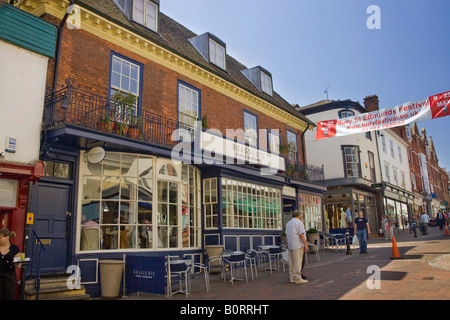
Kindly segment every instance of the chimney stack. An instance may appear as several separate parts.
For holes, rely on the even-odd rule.
[[[364,98],[364,105],[367,111],[370,112],[374,111],[379,110],[379,103],[378,96],[376,95],[372,95]]]

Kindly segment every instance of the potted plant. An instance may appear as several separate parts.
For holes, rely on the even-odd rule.
[[[280,144],[279,145],[279,153],[285,155],[287,155],[288,149],[289,151],[289,145],[287,144],[282,144],[284,143]]]
[[[102,115],[99,117],[99,121],[97,123],[97,129],[102,130],[100,131],[111,132],[112,130],[112,126],[110,118],[108,115]]]
[[[309,243],[314,245],[315,243],[317,248],[318,248],[320,243],[320,238],[318,230],[314,228],[310,228],[310,229],[306,231],[307,241]],[[318,240],[317,241],[317,242],[314,241]]]
[[[129,119],[128,137],[135,139],[138,139],[140,136],[140,130],[142,123],[142,117],[140,116],[132,116],[130,120]]]
[[[123,135],[127,135],[128,127],[131,121],[134,117],[136,105],[136,96],[130,93],[125,94],[121,92],[117,92],[111,96],[111,99],[117,103],[114,108],[116,111],[118,116],[114,124],[114,130],[116,134]]]
[[[286,233],[287,232],[283,231],[280,236],[281,238],[281,244],[287,243],[287,238]]]
[[[119,135],[126,135],[128,130],[128,125],[126,123],[120,122],[115,122],[114,125],[114,132]]]
[[[202,128],[205,129],[209,128],[208,127],[208,120],[206,115],[204,115],[201,119]]]

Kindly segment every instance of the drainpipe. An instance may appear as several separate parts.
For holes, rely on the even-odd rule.
[[[63,28],[69,15],[72,10],[72,6],[75,2],[75,0],[71,0],[68,8],[61,22],[58,27],[57,42],[56,46],[55,59],[55,65],[53,79],[53,86],[52,93],[55,94],[56,90],[58,74],[59,70],[60,54],[61,43],[62,37]]]
[[[306,151],[305,147],[306,143],[305,144],[303,139],[304,135],[309,128],[310,126],[310,122],[309,124],[308,122],[307,127],[303,132],[301,136],[302,142],[303,159],[304,165],[308,164],[306,162]]]

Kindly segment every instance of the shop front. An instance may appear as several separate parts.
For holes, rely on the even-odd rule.
[[[25,226],[27,222],[27,209],[29,209],[30,194],[33,184],[41,178],[44,174],[44,165],[42,161],[37,161],[32,165],[8,163],[6,162],[0,162],[0,228],[7,228],[16,233],[13,243],[17,244],[23,251],[24,242]]]
[[[205,247],[219,245],[228,250],[258,249],[257,246],[263,244],[274,244],[279,242],[282,226],[282,189],[284,182],[283,178],[277,175],[261,177],[258,170],[250,167],[234,166],[227,168],[223,167],[207,168],[203,173],[203,208],[205,224],[204,237]]]
[[[407,191],[388,184],[385,185],[384,192],[384,200],[385,215],[390,215],[394,222],[394,227],[398,229],[409,229],[409,222],[411,218],[413,211],[414,195]]]
[[[292,219],[292,211],[297,209],[301,213],[306,232],[311,229],[315,229],[318,231],[324,231],[325,229],[323,203],[323,195],[327,190],[326,186],[321,183],[301,181],[299,180],[290,179],[290,185],[283,188],[283,220],[282,218],[283,226],[283,230],[285,230],[286,224]],[[289,194],[286,190],[290,190]]]
[[[378,194],[352,187],[347,188],[331,189],[324,195],[325,211],[325,224],[327,232],[331,229],[338,229],[353,228],[353,222],[360,210],[363,210],[364,216],[368,219],[370,228],[372,233],[379,229],[379,216],[378,218],[376,199],[377,195]]]

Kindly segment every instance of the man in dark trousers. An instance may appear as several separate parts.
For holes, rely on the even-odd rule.
[[[358,237],[359,242],[360,246],[360,254],[365,253],[367,253],[367,241],[368,237],[370,234],[370,230],[368,220],[363,216],[363,212],[361,209],[359,212],[359,217],[355,218],[354,225],[354,232]]]
[[[444,218],[444,217],[443,213],[439,211],[436,216],[438,225],[439,225],[440,230],[443,230]]]

